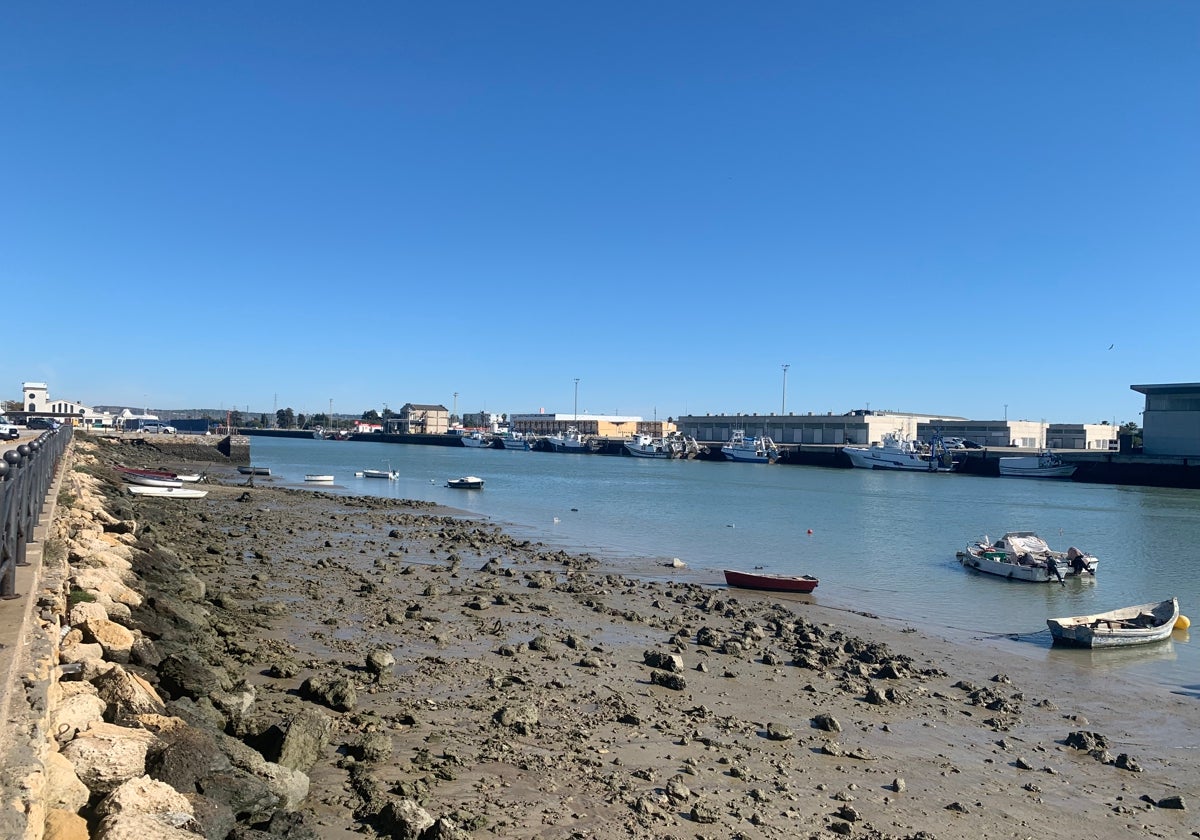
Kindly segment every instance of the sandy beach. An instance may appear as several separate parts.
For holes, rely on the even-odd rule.
[[[220,729],[276,760],[280,733],[299,717],[318,718],[322,735],[307,767],[309,793],[294,813],[238,816],[237,837],[775,838],[848,836],[870,838],[1083,838],[1200,836],[1200,706],[1194,698],[1127,681],[1102,668],[1055,669],[980,641],[945,638],[871,615],[822,607],[819,596],[783,596],[729,589],[698,573],[648,560],[642,577],[605,560],[511,537],[499,527],[428,505],[247,484],[244,475],[210,473],[207,499],[131,498],[111,469],[120,448],[80,442],[80,469],[97,478],[112,516],[136,523],[134,571],[147,598],[125,623],[155,649],[128,665],[156,688],[171,716]],[[205,675],[184,677],[176,665],[186,658]]]

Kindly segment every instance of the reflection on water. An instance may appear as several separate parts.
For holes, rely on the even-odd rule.
[[[270,466],[277,482],[301,484],[307,473],[332,473],[341,489],[323,490],[428,500],[514,525],[522,535],[571,548],[610,554],[639,575],[662,575],[662,561],[676,556],[720,584],[720,569],[761,567],[777,574],[814,574],[822,580],[813,597],[822,604],[868,611],[961,636],[964,641],[996,635],[1030,634],[1049,656],[1079,656],[1081,652],[1050,650],[1046,617],[1095,613],[1176,596],[1184,613],[1200,613],[1200,523],[1200,492],[939,474],[929,475],[794,466],[672,461],[450,447],[253,438],[254,463]],[[1097,577],[1038,584],[1011,581],[963,569],[954,553],[981,537],[1019,530],[1034,530],[1058,551],[1073,545],[1100,557]],[[1136,668],[1142,678],[1182,685],[1200,672],[1200,653],[1187,636],[1175,636],[1167,649],[1175,652],[1082,652],[1091,668]],[[467,474],[483,476],[487,489],[469,495],[444,486],[446,479]],[[387,463],[401,474],[398,481],[355,479],[354,471]]]
[[[1145,666],[1155,662],[1174,662],[1178,658],[1171,638],[1162,641],[1144,645],[1103,649],[1082,648],[1054,645],[1048,650],[1047,661],[1053,664],[1064,665],[1086,665],[1092,670],[1128,670],[1130,665]]]

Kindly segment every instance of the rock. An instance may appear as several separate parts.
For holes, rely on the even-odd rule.
[[[648,650],[644,652],[643,659],[644,663],[652,668],[659,669],[670,672],[677,673],[684,671],[684,664],[681,656],[674,654],[670,654]]]
[[[163,660],[158,669],[159,687],[173,697],[189,697],[195,699],[205,697],[214,690],[230,691],[233,687],[233,683],[226,670],[211,665],[191,653],[172,653]]]
[[[701,800],[693,804],[690,814],[690,817],[694,822],[702,824],[712,824],[718,821],[720,814],[716,805],[705,800]]]
[[[1158,808],[1184,810],[1186,810],[1186,805],[1182,796],[1175,795],[1158,800],[1156,804]]]
[[[366,658],[366,667],[370,672],[379,676],[387,674],[396,662],[395,658],[389,650],[378,648],[369,652]]]
[[[236,825],[236,820],[232,810],[229,806],[199,794],[187,794],[187,798],[191,804],[195,822],[198,830],[205,840],[225,840],[230,837]]]
[[[160,746],[148,753],[146,764],[147,773],[151,778],[164,782],[184,795],[203,789],[205,779],[215,772],[228,772],[232,766],[228,757],[222,752],[213,736],[209,733],[191,726],[184,726],[160,734]]]
[[[525,735],[530,733],[539,720],[538,710],[531,701],[514,706],[506,706],[497,711],[493,716],[493,720],[502,726],[512,729],[520,734]]]
[[[432,828],[435,822],[434,818],[414,800],[391,798],[376,816],[376,823],[383,835],[398,840],[422,840],[426,832]]]
[[[99,722],[80,734],[63,748],[62,753],[71,763],[80,779],[94,793],[106,794],[130,779],[145,775],[147,752],[160,743],[157,736],[145,730],[130,728]]]
[[[125,782],[111,792],[96,806],[95,816],[103,819],[124,814],[155,814],[172,815],[171,823],[180,828],[189,821],[192,815],[191,804],[184,796],[169,785],[145,775]],[[187,819],[175,819],[176,815]]]
[[[790,740],[794,737],[794,733],[791,729],[784,725],[773,723],[768,723],[766,730],[766,736],[769,740],[778,741]]]
[[[140,714],[165,714],[166,710],[165,704],[151,685],[138,675],[127,671],[118,664],[106,673],[91,681],[96,688],[98,696],[106,705],[105,718],[109,723],[117,723]]]
[[[816,716],[811,719],[811,724],[814,728],[830,732],[841,732],[842,728],[839,722],[831,714],[823,713]]]
[[[304,708],[288,722],[277,764],[287,768],[306,772],[312,768],[328,747],[328,737],[334,721],[316,709]]]
[[[176,815],[162,814],[132,813],[113,816],[101,821],[94,836],[93,840],[158,840],[197,840],[199,835],[187,828],[181,827],[193,824],[190,814],[180,825],[175,824]]]
[[[43,840],[90,840],[90,836],[87,821],[72,810],[52,807],[47,811],[44,830]]]
[[[651,672],[651,684],[658,685],[670,689],[680,691],[685,690],[687,686],[685,678],[680,674],[659,670],[655,670]]]
[[[892,790],[897,793],[902,792],[906,789],[906,783],[904,779],[900,777],[896,777],[893,781],[891,785]]]
[[[1143,772],[1141,765],[1132,757],[1125,753],[1121,753],[1113,763],[1114,767],[1137,773]]]
[[[80,779],[70,761],[60,753],[52,751],[46,755],[45,764],[46,781],[43,796],[47,807],[77,813],[87,805],[90,795],[88,788]]]
[[[667,781],[665,790],[668,797],[675,803],[681,803],[689,800],[692,796],[692,792],[685,782],[682,775],[677,774]]]
[[[1109,745],[1105,736],[1098,733],[1079,730],[1072,732],[1068,735],[1065,741],[1066,746],[1089,752],[1093,750],[1102,749],[1107,749]]]
[[[363,735],[357,744],[356,753],[360,760],[369,763],[382,763],[388,761],[391,756],[393,747],[391,736],[384,732],[370,732]]]
[[[350,711],[354,709],[357,703],[357,693],[353,684],[347,679],[343,677],[325,677],[317,675],[306,679],[300,689],[302,695],[337,711]]]
[[[64,743],[74,738],[78,732],[88,729],[92,724],[103,719],[106,705],[95,692],[90,683],[83,683],[92,690],[65,697],[54,708],[51,717],[52,731],[59,742]]]

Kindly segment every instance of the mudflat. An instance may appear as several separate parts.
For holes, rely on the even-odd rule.
[[[729,589],[712,575],[648,561],[643,570],[513,537],[497,526],[428,505],[247,483],[231,471],[211,478],[205,500],[131,498],[114,479],[108,504],[150,540],[175,559],[205,583],[208,643],[196,645],[211,661],[253,688],[254,703],[231,727],[250,744],[305,710],[318,710],[333,721],[299,814],[309,837],[349,838],[402,836],[394,821],[396,800],[410,800],[442,824],[440,836],[528,838],[774,838],[847,836],[871,838],[1079,838],[1200,836],[1200,705],[1196,698],[1135,682],[1089,662],[1068,670],[976,640],[950,639],[868,615],[822,607],[820,598]]]

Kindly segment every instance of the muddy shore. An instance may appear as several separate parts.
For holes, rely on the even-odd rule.
[[[243,475],[210,476],[207,499],[131,498],[111,469],[121,448],[82,442],[114,518],[135,523],[139,557],[132,565],[148,598],[126,623],[156,648],[128,666],[156,688],[170,714],[219,729],[276,761],[284,734],[297,719],[316,721],[307,795],[295,810],[237,814],[237,828],[213,821],[206,836],[367,837],[676,837],[1055,838],[1200,836],[1200,703],[1096,671],[1062,672],[981,644],[962,644],[868,615],[829,609],[804,596],[780,597],[705,585],[689,570],[650,565],[641,580],[593,555],[568,553],[429,505],[246,484]],[[185,593],[173,585],[177,572],[204,582]]]

